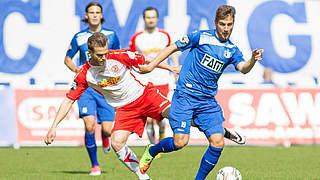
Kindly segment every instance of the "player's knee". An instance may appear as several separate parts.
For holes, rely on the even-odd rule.
[[[178,149],[182,149],[184,147],[188,144],[188,139],[184,138],[175,138],[174,141],[175,144]]]
[[[161,114],[163,118],[167,118],[168,120],[169,116],[170,106],[166,107],[168,108],[165,108]]]
[[[111,145],[115,152],[117,152],[121,150],[125,145],[125,142],[120,141],[115,138],[111,138]]]
[[[103,129],[104,136],[105,135],[108,137],[112,136],[111,135],[111,129]]]
[[[110,127],[102,127],[102,130],[105,136],[106,135],[108,137],[112,136],[111,135],[111,132],[112,128]]]
[[[209,143],[214,147],[219,148],[224,148],[224,140],[222,137],[221,139],[217,139],[212,142]]]
[[[149,124],[154,123],[152,121],[153,119],[149,117],[147,119],[147,123]]]
[[[92,125],[90,124],[85,126],[86,130],[87,133],[91,134],[95,132],[95,125]]]

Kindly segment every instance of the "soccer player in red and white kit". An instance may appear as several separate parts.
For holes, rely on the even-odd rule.
[[[139,169],[139,161],[135,154],[126,144],[128,138],[130,134],[135,133],[141,137],[143,133],[147,116],[160,121],[163,117],[168,118],[170,106],[170,101],[164,96],[157,89],[153,87],[152,83],[144,83],[140,81],[141,75],[134,70],[139,66],[145,64],[145,56],[125,50],[108,50],[108,39],[104,34],[97,32],[88,38],[88,48],[90,55],[89,61],[84,64],[76,75],[72,87],[67,94],[59,109],[54,121],[45,138],[45,144],[51,144],[56,136],[56,127],[65,117],[73,104],[82,94],[88,87],[91,87],[103,95],[108,103],[116,109],[116,114],[112,131],[111,140],[111,144],[119,159],[133,172],[141,179],[150,179],[147,174],[142,174]],[[159,65],[164,68],[178,74],[179,69],[166,65]]]
[[[154,58],[158,55],[160,51],[171,44],[171,40],[169,34],[165,31],[161,29],[157,28],[157,24],[159,15],[157,8],[149,7],[143,11],[143,18],[145,23],[145,27],[144,31],[138,32],[133,35],[130,41],[129,50],[133,52],[138,52],[146,56]],[[169,82],[171,78],[169,72],[163,69],[157,68],[151,72],[144,75],[148,82],[152,82],[157,89],[159,89],[161,93],[167,97],[169,92]],[[146,128],[147,134],[151,144],[155,144],[155,132],[153,124],[154,124],[152,118],[147,118],[147,124]],[[159,123],[159,141],[165,137],[165,126],[166,124],[164,120]],[[171,55],[172,65],[176,67],[179,65],[178,58],[177,54]],[[168,64],[168,59],[164,62]]]

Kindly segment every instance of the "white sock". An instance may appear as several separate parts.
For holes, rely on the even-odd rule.
[[[159,135],[160,137],[160,133],[164,133],[165,131],[166,122],[163,120],[159,122]]]
[[[149,139],[151,144],[155,144],[155,132],[153,122],[149,123],[147,123],[146,129],[147,135]]]
[[[146,174],[141,174],[139,167],[139,160],[131,149],[126,145],[123,148],[117,152],[116,153],[120,161],[121,161],[133,172],[142,180],[146,179],[150,179],[148,175]]]

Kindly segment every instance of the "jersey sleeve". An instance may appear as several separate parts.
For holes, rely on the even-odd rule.
[[[68,57],[73,58],[76,53],[78,52],[79,48],[79,47],[76,40],[76,34],[71,41],[70,45],[69,46],[68,50],[66,54],[66,56],[70,56]]]
[[[243,58],[243,54],[242,53],[238,48],[237,46],[235,49],[235,53],[233,55],[231,60],[231,64],[233,64],[235,68],[238,64],[239,63],[241,62],[246,60]]]
[[[142,55],[141,54],[128,51],[126,52],[128,53],[123,54],[124,58],[123,59],[127,65],[137,68],[139,68],[138,65],[142,65],[145,64],[145,57]]]
[[[120,43],[117,35],[115,31],[114,33],[113,42],[111,50],[112,49],[120,49]]]
[[[200,33],[199,31],[195,31],[191,33],[184,36],[175,42],[175,43],[180,50],[183,51],[184,51],[190,48],[195,47],[198,45],[200,37]]]
[[[86,71],[84,67],[81,68],[81,69],[76,75],[72,84],[72,86],[71,88],[65,96],[71,100],[76,101],[74,100],[79,100],[80,97],[88,87],[88,85],[86,79]]]
[[[112,59],[116,60],[120,62],[124,65],[129,69],[133,68],[131,67],[139,68],[138,65],[142,65],[145,64],[145,57],[142,55],[138,53],[136,53],[123,49],[119,50],[111,50],[108,52],[108,56],[107,59]]]

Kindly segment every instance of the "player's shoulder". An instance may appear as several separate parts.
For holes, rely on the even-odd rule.
[[[118,49],[112,50],[114,49],[109,49],[108,52],[108,59],[111,58],[111,59],[117,57],[121,57],[119,56],[124,55],[128,53],[129,51],[125,49]]]
[[[157,28],[158,32],[165,34],[169,36],[169,33],[166,31],[162,29],[158,28],[158,30]]]
[[[115,59],[115,60],[123,58],[125,59],[129,58],[130,59],[135,59],[137,55],[138,56],[143,56],[141,55],[140,54],[129,51],[126,49],[122,49],[110,50],[112,49],[108,50],[108,54],[107,59]]]
[[[87,28],[85,29],[84,29],[78,32],[74,35],[75,38],[83,36],[87,36],[89,32],[89,29]]]
[[[116,32],[114,30],[102,27],[101,31],[100,32],[107,36],[114,35],[116,35]]]
[[[198,34],[206,36],[213,37],[215,36],[215,30],[200,30],[193,33],[198,33]]]
[[[136,38],[144,33],[144,31],[139,31],[135,33],[134,33],[131,38],[132,39],[136,39]]]
[[[75,79],[80,80],[84,78],[85,79],[87,73],[91,66],[88,61],[86,62],[82,65],[81,66],[80,70],[79,70],[75,76]]]

